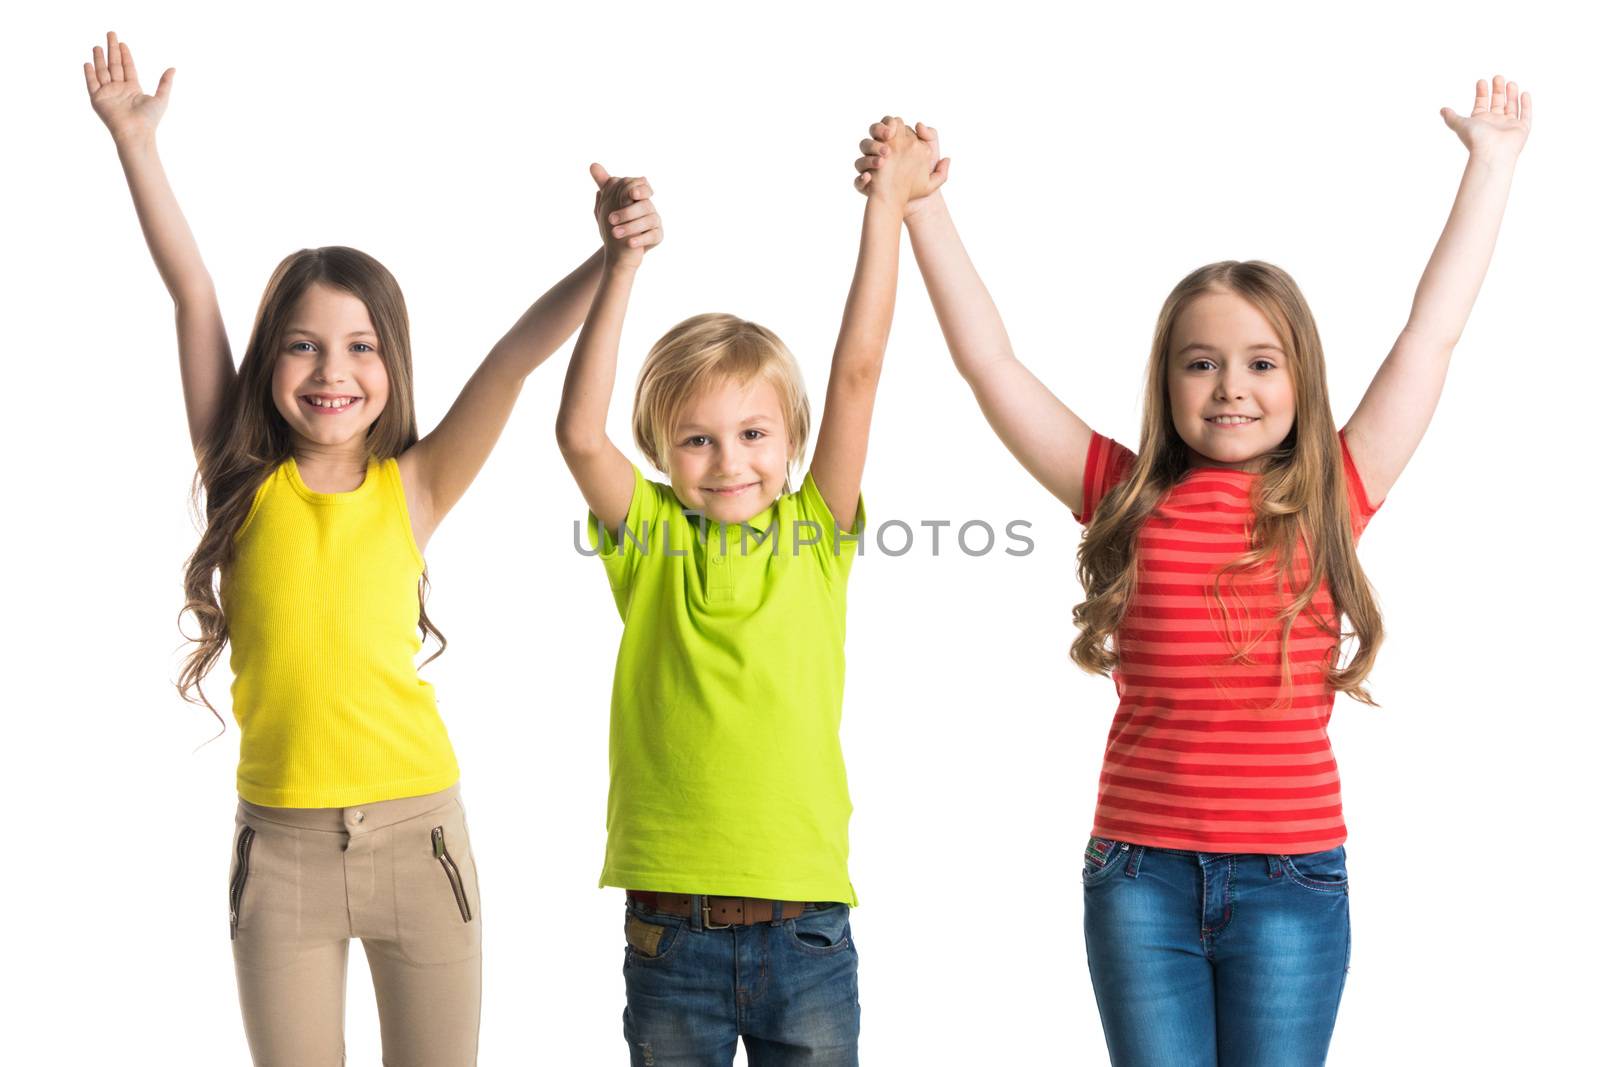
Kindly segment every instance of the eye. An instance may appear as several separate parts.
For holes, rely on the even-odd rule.
[[[1259,358],[1251,362],[1252,368],[1261,371],[1269,371],[1275,369],[1276,365],[1270,359],[1264,358]]]
[[[707,435],[693,435],[685,440],[683,443],[685,447],[700,447],[708,443],[710,439]]]
[[[1202,358],[1191,361],[1186,368],[1192,370],[1207,370],[1214,369],[1215,365],[1211,360]]]
[[[315,346],[311,342],[305,341],[292,342],[288,347],[291,352],[299,352],[313,350]]]
[[[744,431],[744,439],[751,441],[758,440],[767,436],[766,431],[758,429],[752,428]]]
[[[365,353],[377,351],[372,345],[364,342],[357,342],[352,345],[352,349]]]

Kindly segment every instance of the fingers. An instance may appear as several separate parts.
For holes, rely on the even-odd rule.
[[[871,173],[860,173],[854,181],[854,186],[858,192],[865,194],[868,192],[872,177]]]
[[[1506,100],[1505,83],[1504,78],[1496,74],[1493,79],[1490,106],[1491,114],[1504,114]]]
[[[621,238],[641,236],[651,230],[660,228],[660,219],[651,206],[647,212],[631,220],[611,227],[611,235],[616,238]],[[649,206],[649,201],[644,201],[640,206]]]
[[[879,155],[883,146],[880,142],[869,137],[862,140],[859,144],[859,149],[863,155]]]
[[[99,87],[100,83],[96,75],[94,65],[89,62],[84,62],[84,71],[87,89],[92,97]]]
[[[1471,114],[1476,115],[1489,110],[1489,87],[1486,81],[1479,79],[1476,84],[1475,99]]]
[[[117,81],[124,80],[124,75],[121,52],[114,32],[108,32],[106,50],[108,63],[112,80]]]
[[[613,228],[613,235],[624,242],[629,248],[648,248],[660,243],[663,235],[660,217],[652,212],[624,226]]]
[[[597,162],[591,164],[589,169],[590,173],[596,184],[597,188],[604,188],[611,179],[605,168]]]
[[[865,172],[878,169],[882,166],[884,159],[884,154],[859,157],[855,162],[855,167],[858,172]]]
[[[889,126],[886,122],[873,123],[869,128],[869,133],[874,140],[883,141],[887,141],[891,135]]]
[[[100,46],[95,46],[93,50],[93,61],[96,77],[101,84],[109,82],[111,77],[104,53]]]
[[[612,225],[628,222],[654,212],[653,203],[646,199],[625,205],[609,213],[606,221]]]
[[[653,191],[645,178],[640,177],[630,179],[626,191],[634,200],[646,200],[653,196]]]
[[[1518,88],[1516,82],[1507,80],[1505,87],[1505,110],[1507,115],[1512,118],[1517,118],[1520,113],[1519,109],[1520,101]]]
[[[951,160],[947,157],[940,160],[932,172],[929,193],[939,188],[947,181]]]
[[[119,43],[119,49],[120,63],[126,79],[137,84],[138,79],[130,48],[124,43]]]
[[[159,99],[164,100],[168,97],[175,74],[175,68],[168,68],[163,73],[159,81],[154,95]]]
[[[1532,98],[1531,93],[1523,92],[1520,96],[1519,106],[1520,110],[1520,117],[1524,124],[1531,125]]]

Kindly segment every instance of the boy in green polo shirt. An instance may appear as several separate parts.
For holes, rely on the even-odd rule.
[[[607,851],[600,883],[628,890],[625,1033],[634,1064],[730,1063],[742,1036],[752,1065],[803,1055],[808,1063],[855,1064],[859,1025],[855,952],[847,916],[856,899],[847,871],[849,800],[839,734],[843,690],[846,583],[865,520],[859,496],[871,414],[893,309],[903,208],[943,182],[928,145],[894,119],[894,136],[878,155],[813,461],[796,492],[789,483],[809,436],[809,407],[795,359],[771,331],[728,315],[700,315],[677,325],[651,349],[640,374],[633,421],[635,443],[671,485],[651,482],[609,440],[605,431],[622,322],[637,267],[661,233],[645,181],[611,178],[596,165],[597,215],[605,244],[604,274],[569,367],[557,427],[559,446],[592,512],[589,526],[624,624],[612,695]]]

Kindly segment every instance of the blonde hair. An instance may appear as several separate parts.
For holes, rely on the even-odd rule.
[[[635,443],[653,466],[664,473],[674,430],[683,410],[701,388],[714,382],[730,381],[743,385],[759,377],[773,386],[778,395],[788,439],[790,469],[799,465],[809,432],[809,405],[799,367],[791,352],[776,335],[764,327],[729,314],[709,313],[688,318],[667,331],[651,348],[639,373],[632,424]]]
[[[1119,662],[1114,640],[1137,580],[1134,548],[1138,531],[1166,491],[1184,477],[1190,456],[1172,418],[1168,381],[1172,337],[1180,314],[1196,296],[1209,292],[1230,292],[1250,302],[1270,321],[1282,343],[1294,393],[1295,421],[1284,441],[1270,453],[1250,496],[1255,516],[1251,550],[1219,570],[1212,593],[1237,660],[1243,660],[1265,632],[1241,644],[1235,638],[1223,589],[1239,576],[1271,564],[1285,604],[1277,614],[1281,644],[1280,671],[1284,684],[1292,688],[1289,657],[1291,627],[1326,580],[1333,600],[1335,617],[1314,619],[1320,630],[1339,638],[1331,662],[1322,665],[1333,688],[1366,703],[1374,703],[1363,686],[1383,637],[1381,612],[1356,555],[1343,462],[1329,402],[1322,344],[1309,308],[1293,279],[1278,267],[1259,261],[1225,261],[1201,267],[1177,284],[1160,311],[1151,350],[1139,447],[1129,473],[1097,506],[1078,552],[1079,574],[1087,598],[1072,610],[1080,632],[1071,649],[1072,659],[1091,673],[1109,673]],[[1352,639],[1357,645],[1346,666],[1337,668],[1340,649]],[[1295,570],[1296,546],[1306,545],[1306,569]],[[1342,632],[1340,616],[1349,617],[1353,632]]]

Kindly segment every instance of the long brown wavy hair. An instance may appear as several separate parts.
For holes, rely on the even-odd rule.
[[[292,437],[270,393],[274,370],[295,305],[310,286],[321,283],[360,298],[369,312],[389,381],[389,400],[367,433],[368,454],[380,460],[399,455],[417,441],[408,317],[401,290],[390,272],[371,256],[349,247],[329,246],[293,252],[275,268],[261,300],[246,351],[234,380],[200,447],[191,498],[197,517],[203,516],[203,530],[197,547],[186,563],[184,585],[186,601],[179,618],[191,613],[200,627],[177,681],[180,694],[189,702],[202,703],[223,722],[201,685],[228,642],[228,622],[219,591],[219,579],[233,560],[235,539],[251,509],[258,488],[292,453]],[[447,642],[424,610],[429,578],[425,569],[418,586],[419,626],[424,641],[430,633],[440,644],[427,663],[442,652]]]
[[[1168,384],[1172,335],[1180,315],[1196,296],[1217,291],[1233,293],[1254,305],[1272,323],[1284,350],[1294,392],[1295,421],[1284,441],[1269,455],[1251,493],[1255,519],[1251,551],[1220,569],[1211,592],[1236,660],[1243,660],[1266,633],[1248,637],[1234,633],[1226,591],[1241,574],[1263,581],[1266,567],[1286,600],[1276,616],[1281,642],[1280,678],[1292,690],[1288,641],[1293,624],[1326,579],[1334,605],[1334,618],[1315,617],[1316,626],[1340,640],[1324,670],[1332,687],[1368,704],[1374,703],[1364,686],[1383,636],[1381,612],[1357,556],[1349,515],[1343,462],[1329,402],[1322,345],[1312,314],[1294,280],[1280,268],[1261,261],[1224,261],[1196,269],[1176,286],[1161,309],[1151,348],[1138,453],[1126,477],[1097,506],[1078,550],[1078,572],[1087,597],[1072,610],[1080,632],[1072,644],[1071,657],[1088,672],[1108,674],[1119,664],[1115,637],[1138,579],[1134,548],[1139,530],[1165,492],[1183,478],[1190,465],[1189,453],[1173,422]],[[1305,544],[1309,567],[1296,571],[1294,564],[1297,545]],[[1344,645],[1353,640],[1355,647],[1344,667],[1336,666]],[[1352,630],[1343,632],[1339,618],[1348,617]]]

